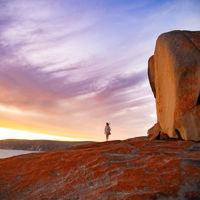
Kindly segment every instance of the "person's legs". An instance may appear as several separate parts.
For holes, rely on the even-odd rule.
[[[106,135],[106,141],[108,141],[108,139],[109,135],[107,133]]]

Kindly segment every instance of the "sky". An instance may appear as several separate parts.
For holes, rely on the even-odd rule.
[[[40,133],[40,139],[45,135],[51,139],[58,137],[73,140],[88,140],[101,141],[105,140],[104,131],[105,122],[109,122],[112,130],[111,140],[124,139],[146,135],[147,130],[156,122],[156,114],[155,101],[147,78],[147,66],[148,58],[153,54],[157,37],[162,33],[174,30],[200,30],[200,0],[194,0],[64,0],[0,0],[0,134],[0,138],[7,138],[11,137],[21,138],[20,133],[27,138],[32,138],[30,134]]]

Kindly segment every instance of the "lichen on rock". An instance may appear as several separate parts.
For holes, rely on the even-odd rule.
[[[156,99],[157,120],[160,124],[161,130],[171,138],[175,138],[187,140],[200,141],[200,31],[172,31],[160,35],[157,40],[154,55],[150,57],[148,64],[148,72],[150,84],[154,95]]]
[[[101,143],[97,143],[57,150],[40,153],[23,155],[5,159],[0,159],[0,199],[5,200],[44,200],[77,200],[148,200],[153,199],[157,200],[176,199],[186,200],[191,199],[200,199],[199,182],[200,184],[200,150],[195,142],[174,140],[168,141],[157,140],[149,141],[146,137],[134,138],[123,141],[113,141]]]

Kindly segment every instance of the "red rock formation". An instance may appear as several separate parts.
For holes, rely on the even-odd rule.
[[[161,128],[159,124],[159,122],[155,124],[154,125],[153,127],[149,129],[147,133],[149,138],[151,139],[149,140],[160,139],[158,138],[161,132]]]
[[[185,140],[189,140],[200,141],[200,31],[172,31],[161,35],[158,37],[154,54],[149,60],[148,65],[148,73],[151,87],[156,99],[157,119],[161,127],[163,133],[167,133],[170,138],[182,138]]]
[[[183,200],[190,199],[200,199],[200,144],[189,141],[164,141],[158,140],[150,141],[144,137],[120,141],[115,141],[85,145],[61,150],[32,154],[23,155],[5,159],[0,159],[0,199],[5,200],[39,200],[43,199],[84,200],[139,200],[162,199],[179,199]]]

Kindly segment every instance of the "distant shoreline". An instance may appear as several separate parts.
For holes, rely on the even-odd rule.
[[[34,151],[20,150],[6,149],[0,149],[0,159],[2,159],[11,157],[20,155],[25,154],[34,153],[38,153],[42,151]]]
[[[0,149],[17,150],[36,151],[46,151],[60,149],[67,148],[75,146],[88,144],[94,142],[86,141],[77,141],[79,142],[71,141],[62,141],[44,140],[30,140],[9,139],[5,140],[0,140]]]

